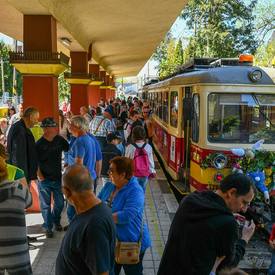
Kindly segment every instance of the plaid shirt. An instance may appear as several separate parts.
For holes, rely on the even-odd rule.
[[[97,117],[93,118],[89,126],[90,132],[92,134],[95,136],[100,137],[106,137],[108,133],[113,132],[115,131],[115,127],[113,121],[103,116],[95,116]],[[99,125],[100,123],[100,127]]]

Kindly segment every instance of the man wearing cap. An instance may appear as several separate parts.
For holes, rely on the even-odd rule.
[[[53,224],[56,231],[61,231],[62,227],[60,223],[61,215],[64,205],[64,200],[61,188],[61,179],[62,175],[61,170],[61,160],[63,151],[68,151],[69,147],[68,142],[58,134],[58,130],[57,123],[50,117],[43,119],[41,126],[43,130],[43,136],[36,142],[36,148],[38,159],[38,169],[37,174],[39,181],[38,189],[39,188],[40,205],[42,214],[44,221],[43,227],[45,228],[47,237],[49,238],[53,237]],[[51,211],[51,198],[53,194],[54,206]]]
[[[110,160],[117,156],[121,156],[122,155],[120,150],[117,147],[121,139],[121,138],[118,132],[113,132],[115,133],[110,133],[108,134],[106,139],[107,141],[107,143],[102,150],[102,158],[103,156],[102,163],[102,169],[101,174],[102,176],[103,186],[106,182],[110,181],[109,176],[109,170]]]
[[[100,114],[98,115],[93,119],[92,120],[89,126],[90,132],[90,133],[94,135],[98,141],[101,147],[102,150],[106,144],[106,138],[107,134],[115,131],[115,126],[112,120],[112,111],[111,109],[107,107],[104,111],[103,115]]]

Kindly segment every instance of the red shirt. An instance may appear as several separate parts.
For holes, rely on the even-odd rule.
[[[272,241],[275,239],[275,222],[272,227],[272,230],[269,240]]]

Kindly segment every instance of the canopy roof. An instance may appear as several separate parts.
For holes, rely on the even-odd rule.
[[[57,27],[57,35],[60,42],[60,37],[65,37],[73,41],[67,50],[59,42],[59,49],[68,55],[68,50],[75,51],[87,51],[92,43],[93,60],[100,64],[108,73],[117,76],[128,76],[137,74],[152,54],[186,4],[187,0],[143,0],[139,1],[113,0],[95,1],[97,0],[83,0],[79,1],[71,0],[0,0],[0,32],[22,41],[23,37],[23,14],[42,15],[53,15],[58,22]]]

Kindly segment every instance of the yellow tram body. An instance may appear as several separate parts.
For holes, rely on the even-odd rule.
[[[167,171],[175,182],[181,182],[184,190],[187,180],[191,190],[216,189],[221,179],[233,170],[229,164],[218,170],[213,164],[203,168],[203,161],[211,154],[224,154],[228,159],[232,158],[231,149],[236,148],[250,148],[257,139],[265,138],[262,149],[269,151],[275,151],[275,84],[267,74],[259,68],[250,66],[239,66],[235,58],[231,65],[215,67],[208,66],[196,69],[194,63],[192,69],[188,68],[187,72],[157,83],[145,86],[143,90],[143,98],[149,101],[153,110],[154,133],[153,142],[155,148],[162,160]],[[192,113],[192,119],[188,118],[188,112]],[[259,78],[254,80],[253,73]],[[263,111],[268,118],[263,117]],[[271,136],[266,138],[265,134]]]

